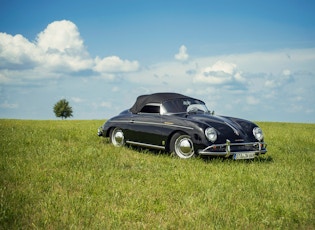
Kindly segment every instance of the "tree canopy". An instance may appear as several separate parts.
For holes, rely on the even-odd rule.
[[[72,108],[69,104],[69,102],[65,99],[61,99],[55,104],[53,109],[56,116],[57,117],[61,117],[62,119],[66,119],[66,118],[74,116],[72,115],[73,111]]]

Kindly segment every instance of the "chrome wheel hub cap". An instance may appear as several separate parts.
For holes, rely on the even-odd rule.
[[[122,142],[124,138],[123,133],[121,131],[117,131],[115,134],[115,138],[114,136],[116,142],[118,143],[122,143]]]
[[[185,155],[189,154],[190,152],[191,154],[192,148],[192,147],[189,140],[185,139],[184,139],[180,141],[179,146],[180,151]]]
[[[189,137],[185,136],[181,136],[176,140],[175,145],[175,151],[178,156],[182,158],[189,158],[193,156],[194,154],[194,149],[192,141]]]
[[[124,145],[124,135],[122,130],[117,128],[113,131],[113,132],[111,137],[113,145],[119,147]]]

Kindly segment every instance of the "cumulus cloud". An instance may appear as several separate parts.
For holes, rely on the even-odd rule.
[[[40,49],[43,54],[42,57],[42,65],[47,68],[67,70],[70,71],[79,71],[88,69],[92,67],[93,62],[90,58],[83,41],[76,25],[70,21],[64,20],[60,21],[56,21],[48,25],[46,29],[38,34],[36,44],[38,49]]]
[[[216,63],[211,66],[206,67],[204,68],[195,76],[194,81],[197,82],[213,84],[215,85],[228,83],[234,81],[243,82],[245,79],[242,77],[241,72],[238,71],[237,68],[236,64],[222,61],[217,61]]]
[[[20,34],[14,36],[4,33],[0,33],[0,82],[5,83],[12,82],[8,79],[21,80],[57,77],[64,75],[69,75],[84,71],[89,71],[102,76],[107,73],[118,72],[125,72],[134,71],[139,68],[139,63],[136,61],[123,60],[116,56],[100,58],[101,57],[91,58],[80,35],[78,28],[73,22],[66,20],[52,22],[41,32],[37,36],[34,42],[31,42]],[[28,71],[18,76],[14,73],[18,70]]]
[[[176,60],[182,61],[186,61],[189,57],[188,53],[187,55],[187,50],[186,46],[182,45],[179,49],[179,53],[175,54],[175,56],[174,56]]]
[[[0,69],[26,69],[34,67],[36,63],[40,61],[39,55],[39,51],[36,47],[36,45],[30,42],[20,34],[13,36],[9,34],[4,33],[0,33]]]
[[[98,57],[95,58],[95,65],[93,69],[98,72],[127,72],[134,71],[138,70],[139,66],[139,63],[136,61],[123,60],[116,56],[111,56],[102,59]]]
[[[80,36],[78,29],[76,25],[70,21],[63,20],[61,21],[56,21],[48,25],[45,30],[39,33],[37,37],[37,46],[46,52],[50,50],[54,50],[60,52],[67,52],[67,50],[81,52],[85,52],[84,48],[83,41]]]

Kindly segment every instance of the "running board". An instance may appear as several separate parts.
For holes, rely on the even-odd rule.
[[[162,150],[165,150],[165,147],[164,146],[160,146],[156,145],[148,144],[138,142],[130,141],[126,141],[127,145],[128,144],[144,147],[151,148]]]

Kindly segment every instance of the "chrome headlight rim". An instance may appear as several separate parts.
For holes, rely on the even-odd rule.
[[[260,127],[257,127],[253,128],[253,134],[255,138],[259,141],[262,141],[264,139],[264,135],[262,129]]]
[[[214,142],[217,140],[217,131],[212,127],[208,127],[210,128],[205,129],[205,135],[209,141]]]

